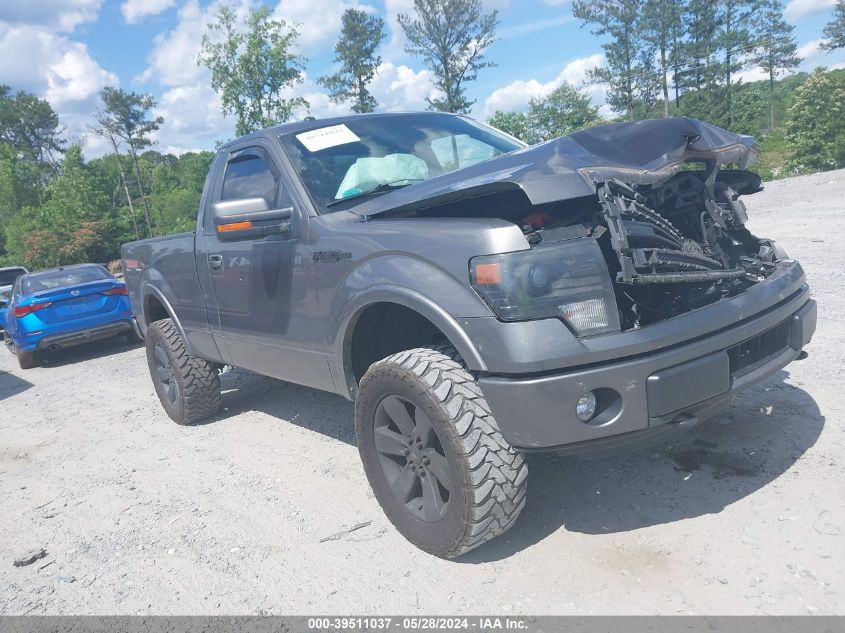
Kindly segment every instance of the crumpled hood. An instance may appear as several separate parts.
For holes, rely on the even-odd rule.
[[[531,147],[519,150],[364,201],[349,210],[359,215],[367,216],[425,208],[467,197],[483,196],[502,191],[518,189],[523,191],[533,206],[595,194],[595,183],[617,178],[627,183],[659,185],[669,179],[688,161],[715,161],[720,164],[736,163],[743,170],[758,159],[758,148],[752,137],[739,135],[695,119],[676,117],[604,125],[590,128]]]

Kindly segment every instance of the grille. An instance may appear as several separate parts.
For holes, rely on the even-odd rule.
[[[762,333],[728,349],[727,352],[729,357],[730,371],[733,376],[741,375],[750,371],[762,361],[788,348],[790,335],[790,320],[788,319]]]

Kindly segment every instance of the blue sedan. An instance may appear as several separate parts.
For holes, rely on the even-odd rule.
[[[22,370],[36,366],[38,355],[44,351],[53,351],[99,339],[122,334],[131,339],[135,336],[130,305],[125,284],[115,278],[102,267],[94,264],[86,264],[64,267],[21,275],[14,284],[6,313],[5,325],[7,346],[15,354]]]

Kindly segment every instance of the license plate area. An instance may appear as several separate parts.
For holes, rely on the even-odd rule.
[[[729,360],[726,352],[722,351],[656,372],[647,379],[647,393],[649,418],[656,418],[680,410],[724,393],[730,389],[731,377],[729,369]]]
[[[748,373],[765,362],[769,358],[780,353],[788,347],[790,342],[791,321],[788,319],[773,327],[728,349],[727,353],[730,365],[730,374],[734,377],[738,377]]]

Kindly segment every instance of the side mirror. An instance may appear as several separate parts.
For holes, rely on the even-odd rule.
[[[221,241],[230,241],[259,238],[269,235],[289,235],[291,231],[292,207],[273,209],[264,197],[256,197],[215,202],[212,206],[212,210],[216,234]]]

